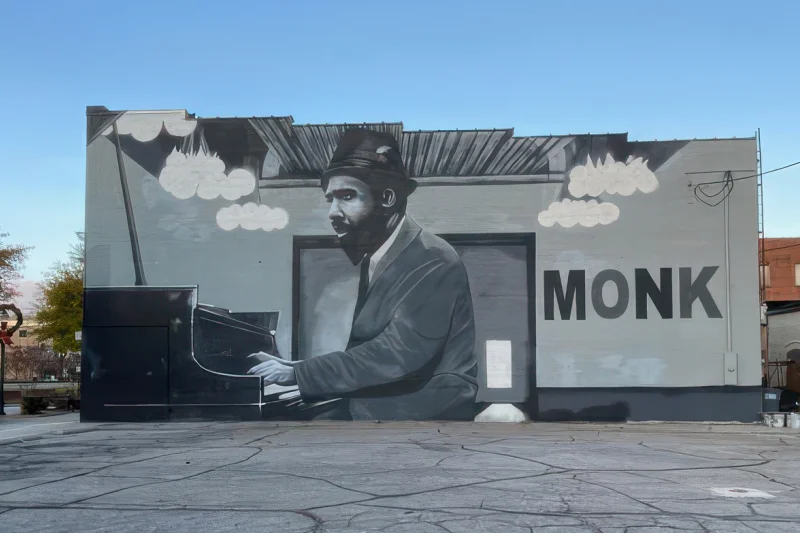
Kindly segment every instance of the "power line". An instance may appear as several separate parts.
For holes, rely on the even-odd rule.
[[[787,165],[764,172],[760,174],[754,174],[737,178],[733,178],[732,181],[737,181],[754,178],[760,175],[764,175],[779,171],[798,165],[800,165],[800,160],[795,162]],[[707,182],[701,183],[697,186],[725,183],[730,180],[723,179],[723,180]]]
[[[800,243],[790,245],[768,248],[761,250],[762,253],[773,251],[781,250],[800,246]],[[763,173],[765,174],[781,170],[800,164],[800,162],[797,162],[775,169]],[[743,177],[738,179],[744,179]],[[765,236],[763,239],[767,239]]]
[[[769,248],[762,250],[765,252],[784,249],[789,248],[800,246],[800,243],[796,243],[798,244],[795,244],[783,246],[773,248]]]
[[[720,183],[724,183],[720,190],[712,194],[707,193],[699,187],[703,184],[695,186],[694,191],[695,198],[708,206],[713,207],[720,205],[730,194],[734,187],[734,181],[731,171],[725,171],[725,179]],[[724,195],[716,201],[707,201],[700,197],[701,195],[709,199],[722,195]]]
[[[762,262],[763,260],[763,255],[767,252],[774,251],[791,248],[795,247],[800,246],[800,242],[795,244],[789,245],[771,248],[761,250],[762,256]],[[765,174],[774,172],[788,168],[800,164],[800,161],[762,173]],[[762,238],[766,240],[766,237]],[[738,178],[741,179],[746,179],[744,178]],[[753,175],[749,177],[754,177]]]
[[[725,171],[723,180],[699,183],[693,189],[693,193],[696,199],[708,206],[713,207],[720,205],[731,193],[734,186],[734,182],[761,176],[786,169],[800,164],[800,160],[796,162],[764,172],[741,177],[737,178],[733,178],[732,171]],[[701,187],[715,184],[723,184],[720,190],[712,194],[706,193]],[[722,197],[716,201],[706,201],[703,197],[707,199],[713,198],[722,195]]]

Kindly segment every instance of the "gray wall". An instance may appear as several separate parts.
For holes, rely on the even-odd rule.
[[[751,140],[705,140],[689,142],[655,172],[660,187],[652,193],[608,196],[620,209],[619,219],[605,226],[540,226],[536,216],[564,194],[560,183],[497,185],[420,186],[409,201],[409,214],[427,229],[439,233],[536,232],[537,338],[537,384],[541,387],[679,387],[725,385],[724,355],[729,331],[737,368],[732,385],[758,385],[761,381],[757,273],[756,181],[740,180],[730,196],[730,276],[726,277],[724,209],[698,203],[691,188],[700,181],[719,179],[725,170],[755,169],[755,142]],[[214,221],[218,210],[233,203],[225,200],[177,199],[162,189],[156,177],[124,155],[146,278],[149,285],[200,285],[200,301],[240,312],[282,311],[277,335],[281,352],[289,353],[291,344],[292,244],[293,235],[330,235],[326,202],[318,188],[260,189],[237,202],[253,201],[287,210],[290,219],[286,228],[271,231],[221,230]],[[544,320],[542,278],[544,270],[586,269],[588,289],[595,274],[605,269],[617,269],[628,278],[632,297],[634,268],[648,268],[655,278],[660,267],[673,267],[674,319],[661,319],[650,302],[650,319],[635,319],[633,299],[622,317],[611,320],[596,316],[587,293],[587,320]],[[134,277],[114,144],[102,134],[87,147],[87,200],[86,204],[87,286],[133,285]],[[692,267],[693,277],[708,264],[720,267],[708,286],[724,318],[708,318],[696,300],[692,319],[679,319],[677,267]],[[726,300],[729,296],[731,313],[728,327]],[[613,302],[612,290],[605,301]]]
[[[787,352],[791,349],[800,349],[800,344],[793,344],[787,348],[787,344],[793,341],[800,341],[800,312],[785,313],[770,315],[768,319],[769,333],[769,361],[783,361],[787,360]]]

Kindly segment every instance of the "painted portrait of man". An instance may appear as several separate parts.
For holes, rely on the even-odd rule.
[[[342,398],[339,417],[357,420],[472,420],[476,414],[477,368],[472,300],[466,270],[456,251],[442,239],[422,228],[406,212],[407,203],[418,184],[407,175],[397,140],[390,134],[363,128],[346,130],[321,178],[322,190],[329,204],[328,217],[344,253],[360,271],[358,293],[347,348],[300,361],[290,361],[263,353],[252,354],[255,362],[249,373],[262,376],[265,384],[297,385],[304,402]]]

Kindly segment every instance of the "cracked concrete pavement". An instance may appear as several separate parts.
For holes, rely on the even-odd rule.
[[[321,533],[382,531],[387,533],[558,532],[642,533],[661,531],[750,532],[800,532],[800,432],[751,425],[615,424],[321,423],[233,423],[75,424],[58,425],[59,430],[7,439],[0,447],[0,532],[18,532],[259,531]],[[711,488],[743,488],[761,490],[769,497],[726,497],[715,494]]]

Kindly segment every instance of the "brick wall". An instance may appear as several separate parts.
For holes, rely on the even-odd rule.
[[[795,272],[795,265],[800,264],[800,238],[765,238],[764,243],[764,260],[763,264],[768,265],[768,269],[766,293],[766,301],[770,302],[793,301],[800,301],[800,287],[796,283]]]

